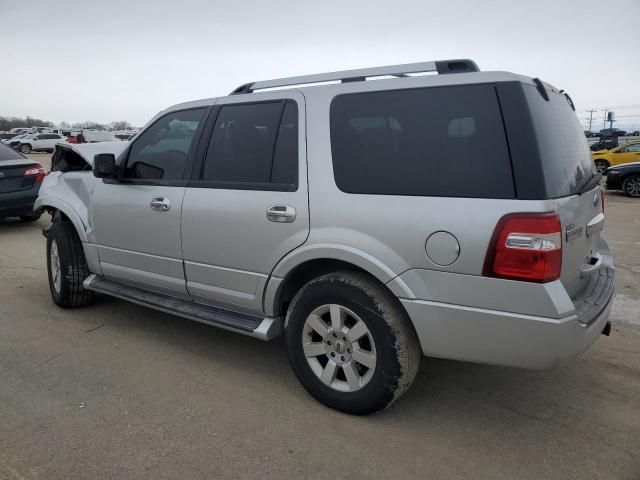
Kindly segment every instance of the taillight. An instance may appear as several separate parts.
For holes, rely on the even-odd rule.
[[[32,167],[25,170],[24,175],[24,176],[28,176],[35,175],[36,177],[34,181],[39,182],[43,181],[46,175],[46,170],[43,166],[40,166],[36,167]]]
[[[547,213],[539,214],[519,213],[506,215],[498,222],[485,260],[484,275],[503,278],[537,282],[547,282],[560,278],[562,262],[562,232],[560,218],[556,213]]]

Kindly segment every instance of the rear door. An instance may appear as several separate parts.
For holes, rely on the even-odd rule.
[[[182,213],[182,247],[188,292],[197,301],[255,314],[262,311],[262,293],[269,274],[281,258],[306,240],[309,229],[305,131],[304,126],[305,110],[304,97],[297,92],[276,92],[249,96],[228,97],[217,102],[205,140],[206,148],[186,191]]]

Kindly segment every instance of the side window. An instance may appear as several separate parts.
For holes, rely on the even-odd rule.
[[[203,118],[205,108],[196,109],[173,112],[160,118],[140,135],[132,145],[125,168],[124,177],[131,179],[162,180],[181,180],[189,157],[195,148],[194,136]]]
[[[292,190],[297,183],[298,155],[298,115],[295,101],[278,101],[261,103],[229,105],[221,107],[213,129],[205,161],[202,180],[210,182],[220,182],[224,184],[236,184],[228,188],[260,188],[282,190]]]
[[[640,144],[634,144],[626,146],[624,149],[621,150],[624,152],[640,152]]]
[[[475,85],[459,87],[439,87],[338,95],[332,102],[330,109],[330,121],[332,156],[336,184],[343,192],[365,194],[504,198],[513,198],[515,194],[509,154],[496,92],[492,85]]]

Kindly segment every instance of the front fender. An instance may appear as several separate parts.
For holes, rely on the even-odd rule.
[[[47,208],[47,207],[56,209],[63,213],[71,221],[75,228],[82,243],[87,242],[86,227],[77,211],[69,204],[60,198],[47,195],[39,195],[34,205],[34,211],[41,211]]]

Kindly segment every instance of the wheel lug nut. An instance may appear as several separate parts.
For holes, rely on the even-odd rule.
[[[328,345],[331,345],[331,341],[329,339],[327,342]]]
[[[335,357],[335,352],[331,352],[331,356],[334,357]]]
[[[333,335],[334,338],[335,336],[337,339],[337,335],[334,331],[332,335]]]
[[[345,357],[343,356],[341,356],[341,360],[344,361],[345,359]]]

